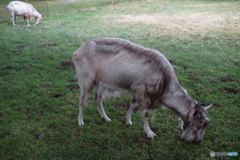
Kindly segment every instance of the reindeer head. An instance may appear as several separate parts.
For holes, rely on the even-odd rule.
[[[42,14],[38,13],[38,16],[36,18],[36,23],[34,24],[35,26],[39,24],[42,19]]]
[[[187,141],[199,143],[203,139],[206,127],[210,123],[210,119],[205,115],[205,113],[212,105],[212,104],[206,107],[202,107],[197,103],[194,108],[189,111],[187,116],[186,117],[183,121],[183,131],[181,137],[183,139]]]

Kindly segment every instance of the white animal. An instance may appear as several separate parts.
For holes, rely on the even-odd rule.
[[[42,18],[42,16],[31,4],[19,1],[13,1],[11,2],[10,2],[8,6],[7,7],[7,8],[10,12],[12,16],[12,20],[14,27],[16,24],[16,16],[22,16],[24,17],[24,21],[27,20],[27,25],[30,26],[29,23],[30,19],[34,18],[36,19],[36,23],[33,25],[38,25],[40,22]]]
[[[148,138],[155,139],[155,133],[150,128],[148,122],[148,109],[153,110],[162,106],[165,106],[175,112],[180,117],[183,122],[183,132],[181,136],[184,140],[192,142],[200,142],[203,138],[206,126],[209,124],[210,120],[205,113],[211,106],[203,108],[199,104],[194,102],[183,87],[180,86],[173,69],[171,65],[164,55],[157,51],[152,49],[146,48],[125,40],[116,38],[98,38],[89,41],[81,46],[78,50],[75,51],[72,57],[73,66],[75,70],[75,74],[78,79],[78,83],[81,89],[78,122],[80,126],[84,125],[82,113],[90,95],[91,90],[95,88],[95,102],[102,118],[107,122],[111,121],[105,113],[102,103],[102,99],[107,95],[112,95],[112,91],[117,91],[126,90],[133,94],[133,98],[131,104],[126,116],[126,123],[132,126],[131,115],[137,106],[140,110],[142,115],[144,126],[144,130]]]

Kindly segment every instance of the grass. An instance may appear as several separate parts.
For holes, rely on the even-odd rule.
[[[209,1],[167,1],[125,3],[113,6],[56,16],[44,17],[40,26],[24,26],[20,20],[17,26],[13,27],[10,20],[0,24],[0,48],[1,52],[0,67],[0,118],[1,124],[0,133],[1,137],[0,141],[1,159],[150,159],[213,159],[209,156],[210,151],[221,152],[239,152],[240,144],[240,122],[239,118],[240,82],[239,70],[240,66],[240,43],[239,2]],[[125,119],[126,107],[130,101],[130,97],[126,94],[118,98],[105,100],[104,105],[108,116],[113,120],[109,124],[101,120],[93,101],[93,95],[84,111],[84,120],[86,125],[82,127],[77,127],[78,103],[79,91],[70,63],[73,52],[82,44],[88,40],[97,37],[118,37],[130,40],[145,47],[157,49],[165,55],[171,62],[176,71],[177,76],[182,86],[186,88],[191,96],[204,105],[215,104],[207,115],[212,120],[207,129],[204,140],[198,144],[187,143],[181,140],[177,132],[177,117],[169,110],[157,110],[155,121],[150,121],[150,126],[157,135],[158,139],[153,141],[147,139],[143,132],[141,116],[138,112],[132,116],[133,126],[125,126]],[[238,157],[220,157],[215,159],[237,159]]]
[[[27,2],[31,4],[32,4],[37,11],[41,13],[44,17],[49,16],[53,16],[66,14],[79,12],[87,10],[92,10],[106,6],[112,5],[116,5],[120,3],[129,2],[133,2],[133,0],[50,0],[31,0]],[[9,4],[9,0],[1,0],[0,3],[0,22],[4,22],[10,19],[10,14],[8,10],[7,9],[7,5]],[[139,0],[134,0],[135,1],[141,1]],[[25,2],[27,1],[21,0]]]

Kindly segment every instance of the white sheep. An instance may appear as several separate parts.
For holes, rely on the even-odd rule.
[[[24,17],[24,21],[27,20],[27,25],[30,26],[29,23],[29,22],[31,18],[35,18],[36,19],[36,23],[33,25],[38,25],[40,22],[42,18],[42,16],[31,4],[19,1],[14,1],[10,2],[8,6],[7,7],[7,8],[10,12],[12,16],[12,20],[14,27],[16,24],[15,25],[16,21],[16,16],[22,16]]]

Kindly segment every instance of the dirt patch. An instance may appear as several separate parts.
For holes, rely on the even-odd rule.
[[[34,67],[31,65],[28,66],[23,66],[19,67],[23,70],[24,69],[30,69]]]
[[[129,24],[142,23],[146,25],[155,25],[160,27],[165,30],[172,30],[188,32],[197,31],[201,31],[205,30],[206,31],[220,29],[227,27],[225,26],[224,26],[226,19],[226,15],[219,15],[212,13],[192,13],[194,14],[178,15],[170,15],[172,16],[159,14],[147,15],[146,14],[134,16],[132,15],[128,15],[120,16],[116,21],[120,23],[127,23]],[[230,19],[228,25],[229,26],[235,27],[237,26],[239,29],[239,25],[236,25],[236,21],[235,19],[240,17],[239,15],[235,15],[237,16],[232,16],[231,19],[233,19],[233,23]]]
[[[115,107],[118,108],[123,108],[127,110],[129,109],[130,105],[129,103],[119,103],[121,104],[116,104]]]
[[[97,136],[102,134],[103,133],[97,131],[93,133],[93,136]]]
[[[68,85],[67,88],[71,90],[78,89],[79,89],[79,86],[77,85]]]
[[[67,82],[74,83],[78,81],[70,79],[68,80],[67,81]]]
[[[43,44],[42,46],[47,48],[57,46],[57,44],[53,43],[46,43],[48,44]]]
[[[59,94],[54,94],[48,97],[53,98],[59,98],[63,96],[63,94],[61,94],[57,93]]]
[[[223,82],[235,82],[235,80],[231,78],[217,78],[218,81]]]
[[[73,104],[71,103],[67,103],[62,106],[66,107],[73,106]]]
[[[184,66],[183,68],[178,70],[179,69],[174,68],[174,73],[178,74],[181,73],[186,72],[184,71],[189,70],[187,69],[191,67],[189,66]]]
[[[16,50],[12,51],[12,53],[16,54],[22,52],[19,50]]]
[[[74,94],[72,95],[71,95],[70,99],[72,100],[77,98],[77,96],[78,95]]]
[[[60,67],[72,67],[72,62],[70,61],[63,61],[60,63]]]
[[[22,45],[17,45],[18,48],[21,48],[30,47],[28,46],[32,47],[34,45],[30,44],[20,44]]]
[[[9,66],[1,69],[4,71],[5,70],[13,69],[13,67],[11,66]]]
[[[34,60],[42,60],[42,58],[40,57],[36,57],[38,58],[34,58]]]
[[[199,7],[204,8],[208,7],[217,6],[227,5],[229,3],[218,3],[220,4],[216,3],[216,4],[211,3],[209,4],[186,4],[186,6],[193,7]],[[238,4],[237,2],[236,4]]]
[[[228,94],[236,94],[240,91],[239,90],[227,87],[223,88],[224,92]]]
[[[42,89],[50,89],[54,87],[54,85],[45,84],[47,85],[42,85]]]

